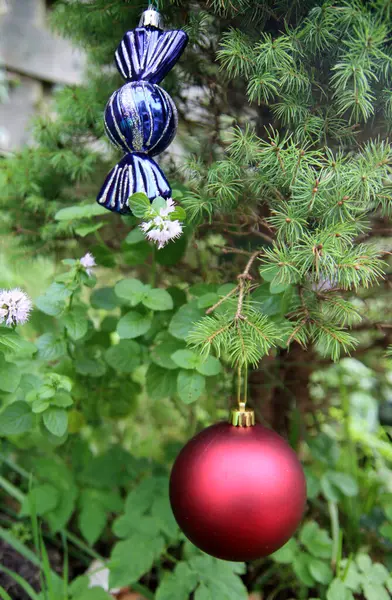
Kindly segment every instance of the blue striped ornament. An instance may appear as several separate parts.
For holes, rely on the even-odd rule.
[[[157,85],[166,75],[178,60],[184,50],[188,40],[186,33],[180,30],[163,32],[160,28],[151,25],[144,27],[140,27],[126,33],[116,52],[115,57],[118,70],[128,82],[113,94],[105,109],[105,131],[112,144],[124,152],[125,156],[109,173],[97,197],[98,203],[112,211],[124,214],[131,213],[128,202],[130,195],[137,192],[144,192],[151,201],[158,196],[168,199],[171,195],[171,189],[161,169],[151,158],[165,150],[172,141],[176,133],[178,120],[176,107],[167,92]]]

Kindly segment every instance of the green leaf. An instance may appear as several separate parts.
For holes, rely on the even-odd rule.
[[[196,370],[201,374],[205,376],[214,376],[218,375],[221,371],[221,364],[219,360],[213,356],[209,355],[204,361],[200,363],[196,366]]]
[[[65,408],[69,407],[74,403],[70,394],[64,390],[58,390],[55,394],[55,395],[50,401],[51,404],[58,407]]]
[[[293,561],[293,569],[295,574],[298,578],[305,586],[310,587],[314,587],[314,580],[311,574],[309,569],[311,560],[312,560],[310,556],[304,552],[302,552],[295,557]]]
[[[54,435],[58,437],[62,437],[66,433],[68,424],[68,416],[67,411],[61,408],[55,407],[57,408],[50,408],[44,412],[43,417],[43,421],[47,429]]]
[[[135,306],[141,302],[144,296],[145,288],[146,286],[140,281],[136,279],[124,279],[116,284],[114,290],[117,297],[127,301],[131,306]]]
[[[177,382],[177,391],[181,399],[184,403],[189,404],[194,402],[202,395],[205,390],[205,378],[201,375],[197,373],[181,370],[178,375]]]
[[[34,463],[35,471],[41,481],[50,483],[57,488],[60,492],[59,502],[55,509],[45,515],[52,531],[56,532],[64,528],[74,511],[75,507],[75,502],[78,491],[74,483],[72,474],[63,461],[56,457],[50,458],[37,458]]]
[[[96,203],[90,203],[92,204],[77,205],[61,209],[55,214],[55,219],[59,221],[69,221],[76,220],[98,216],[107,214],[106,209]]]
[[[92,307],[94,308],[108,310],[108,311],[113,310],[119,306],[120,304],[118,296],[115,293],[114,288],[110,287],[105,287],[94,290],[90,297]]]
[[[187,369],[194,370],[200,362],[200,357],[194,352],[190,350],[186,349],[183,349],[175,351],[171,356],[172,361],[179,367],[183,369]]]
[[[65,310],[66,303],[72,292],[64,284],[55,282],[51,284],[44,294],[38,297],[35,303],[40,311],[51,316],[58,316]]]
[[[333,572],[331,568],[328,563],[324,562],[320,559],[312,558],[309,564],[309,570],[312,577],[318,582],[325,585],[329,584],[333,578]]]
[[[166,369],[174,370],[178,369],[178,365],[172,360],[171,355],[178,350],[183,348],[183,344],[177,340],[170,337],[165,339],[154,347],[151,352],[151,360],[157,365]]]
[[[143,232],[141,228],[140,227],[136,227],[128,234],[125,240],[125,243],[129,245],[137,244],[145,240],[145,237]]]
[[[218,560],[206,555],[201,556],[197,555],[190,559],[188,563],[191,569],[197,573],[200,583],[209,589],[214,600],[220,598],[230,600],[248,600],[248,593],[246,588],[240,577],[246,570],[244,563],[236,563]]]
[[[172,573],[166,573],[159,586],[156,592],[155,600],[187,600],[197,584],[198,578],[197,574],[191,569],[187,563],[183,562],[179,562]]]
[[[88,543],[90,545],[94,545],[101,535],[105,527],[107,520],[107,514],[105,509],[97,502],[91,502],[87,503],[84,503],[79,514],[79,518],[78,521],[80,530],[84,538]]]
[[[336,441],[332,438],[324,433],[319,433],[317,436],[308,440],[308,444],[312,455],[315,459],[330,467],[334,465],[338,460],[340,451]]]
[[[60,494],[57,488],[50,484],[46,483],[35,487],[26,495],[21,507],[20,516],[25,516],[36,513],[39,516],[42,516],[56,508],[60,499]]]
[[[307,496],[310,499],[315,499],[320,492],[320,481],[318,477],[309,469],[305,468],[304,470],[306,478]]]
[[[149,289],[143,298],[143,304],[148,308],[155,311],[164,311],[173,309],[173,300],[169,293],[165,290],[161,289]]]
[[[105,355],[105,359],[110,366],[117,371],[123,373],[131,373],[141,364],[141,350],[140,346],[137,342],[130,340],[120,340],[119,344],[113,346],[106,350]]]
[[[154,364],[151,364],[148,369],[146,376],[146,386],[149,397],[153,400],[161,400],[172,396],[176,393],[177,379],[177,371],[168,370],[160,367]]]
[[[335,502],[339,502],[343,496],[355,496],[358,492],[358,486],[354,478],[348,474],[331,471],[326,471],[321,478],[321,488],[323,493],[328,500]]]
[[[38,354],[40,359],[49,361],[53,361],[57,360],[65,355],[67,350],[66,343],[64,338],[59,338],[53,333],[45,333],[37,339],[36,343],[38,350]]]
[[[363,590],[366,600],[390,600],[390,596],[384,586],[380,584],[375,582],[365,581],[363,584]]]
[[[350,590],[347,589],[344,584],[340,579],[335,579],[330,585],[327,591],[327,600],[354,600],[354,597]]]
[[[379,532],[380,534],[388,539],[392,540],[392,524],[390,523],[385,523],[379,528]]]
[[[17,332],[13,331],[6,327],[0,327],[0,350],[10,352],[17,354],[24,352],[26,344],[26,340],[24,340]]]
[[[188,242],[186,235],[183,234],[180,238],[173,241],[168,244],[163,248],[159,250],[157,250],[155,254],[156,262],[161,265],[168,266],[173,266],[181,261],[186,251]]]
[[[40,399],[35,400],[32,405],[32,410],[34,414],[39,414],[45,411],[50,405],[49,401],[44,400],[39,398]]]
[[[155,498],[151,508],[151,514],[156,521],[159,527],[159,530],[167,536],[170,540],[177,541],[180,531],[172,512],[168,493],[163,493],[163,495]],[[168,484],[165,488],[168,489]]]
[[[75,368],[77,372],[83,375],[96,378],[102,377],[106,373],[107,369],[106,363],[103,361],[102,354],[102,348],[93,346],[79,350],[75,354]]]
[[[101,222],[98,223],[84,224],[82,224],[75,228],[75,233],[81,237],[85,237],[90,234],[95,232],[102,228],[105,224]]]
[[[392,521],[392,504],[388,504],[383,507],[383,508],[387,518],[391,521]]]
[[[145,241],[129,246],[125,245],[125,248],[122,254],[123,259],[126,264],[130,266],[135,266],[144,265],[148,257],[152,252],[152,246],[146,241]]]
[[[305,546],[312,555],[318,558],[330,558],[332,550],[332,541],[327,532],[319,527],[319,525],[314,521],[310,521],[305,523],[301,530],[299,538],[300,542]]]
[[[0,390],[10,393],[14,392],[18,387],[20,383],[22,373],[20,368],[16,365],[12,363],[6,361],[0,353]]]
[[[219,294],[211,292],[199,297],[197,304],[198,308],[203,309],[207,308],[212,306],[218,302],[220,298]]]
[[[150,209],[150,201],[146,194],[140,193],[136,193],[129,197],[129,206],[132,212],[135,216],[139,218],[143,218],[148,210]]]
[[[169,327],[169,333],[176,338],[185,340],[187,337],[194,324],[203,317],[203,311],[199,309],[193,304],[186,304],[177,311],[172,318]]]
[[[194,596],[194,600],[215,600],[213,593],[213,591],[203,584],[201,584],[197,589]]]
[[[298,546],[296,541],[292,538],[281,548],[270,556],[275,561],[279,563],[286,564],[291,564],[298,552]]]
[[[169,217],[171,221],[177,220],[181,221],[185,221],[187,217],[186,211],[180,206],[176,204],[175,210],[171,213],[170,213]]]
[[[32,429],[33,425],[33,416],[29,405],[26,402],[18,401],[7,406],[0,414],[0,435],[15,435],[25,433]]]
[[[167,207],[167,203],[165,199],[159,196],[153,200],[151,207],[154,210],[159,213],[159,212],[161,209],[165,209]]]
[[[68,334],[74,341],[78,340],[84,337],[88,330],[88,321],[85,310],[80,307],[74,307],[71,312],[68,312],[65,316],[63,320]]]
[[[126,540],[118,542],[114,547],[111,557],[110,566],[110,588],[115,587],[125,587],[137,581],[146,573],[150,570],[155,560],[158,559],[165,546],[165,542],[162,536],[152,536],[140,533],[136,533]]]
[[[332,472],[327,472],[329,480],[346,496],[352,497],[357,495],[359,492],[358,484],[352,476],[348,474],[334,471],[330,471]]]
[[[147,333],[150,328],[152,324],[152,318],[148,315],[143,315],[136,311],[131,311],[121,318],[117,326],[117,332],[120,338],[127,339],[131,339],[139,337]]]

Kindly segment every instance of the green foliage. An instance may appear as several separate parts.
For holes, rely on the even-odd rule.
[[[184,221],[185,236],[159,251],[146,241],[139,222],[156,218],[167,203],[160,197],[151,204],[143,193],[129,198],[132,216],[111,215],[94,202],[101,180],[120,156],[105,142],[102,112],[110,94],[124,82],[111,69],[114,51],[124,32],[138,22],[140,5],[119,0],[57,1],[49,16],[55,29],[85,50],[89,62],[84,85],[57,89],[48,115],[42,114],[33,124],[34,145],[0,160],[2,249],[0,255],[0,288],[23,287],[35,298],[31,321],[20,331],[0,326],[0,369],[1,505],[5,521],[0,537],[41,569],[43,582],[39,600],[108,600],[109,594],[101,588],[90,588],[87,575],[69,582],[66,560],[62,579],[51,572],[46,547],[63,544],[63,553],[78,559],[77,571],[98,557],[110,570],[110,586],[129,586],[150,600],[244,600],[252,590],[272,599],[289,596],[304,600],[387,600],[392,594],[389,557],[392,537],[390,431],[380,426],[379,403],[390,403],[390,236],[392,147],[386,134],[392,130],[391,55],[389,36],[392,14],[388,0],[275,0],[228,0],[159,2],[169,27],[185,27],[191,41],[181,62],[162,83],[178,105],[180,160],[164,159],[176,204],[169,218]],[[168,498],[168,470],[181,445],[197,431],[226,415],[228,405],[245,394],[248,380],[249,396],[260,417],[278,426],[301,456],[307,476],[308,508],[298,532],[280,551],[252,565],[228,563],[207,557],[185,541],[172,516]],[[89,250],[98,266],[89,274],[79,258]],[[350,352],[364,360],[342,359],[336,367],[328,365]],[[26,530],[35,543],[36,555],[25,544]],[[28,596],[39,597],[15,574]],[[0,596],[9,599],[3,585]]]

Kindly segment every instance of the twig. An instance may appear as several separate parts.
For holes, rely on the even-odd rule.
[[[256,259],[263,251],[255,251],[251,256],[244,270],[237,278],[239,282],[239,294],[236,314],[235,317],[236,320],[240,319],[244,320],[246,318],[242,315],[242,311],[245,294],[246,288],[245,282],[253,279],[249,272],[253,264]]]
[[[206,311],[207,315],[212,313],[217,308],[229,298],[237,292],[239,288],[239,285],[238,285],[234,288],[227,294],[223,297],[215,304]]]

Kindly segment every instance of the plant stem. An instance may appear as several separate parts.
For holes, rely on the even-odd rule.
[[[333,542],[332,549],[331,565],[334,570],[338,571],[338,561],[340,545],[340,534],[339,517],[337,505],[335,502],[329,501],[328,504],[329,512],[331,523],[331,533]]]
[[[6,479],[4,477],[0,476],[0,485],[4,490],[6,492],[12,497],[22,504],[25,498],[25,496],[22,492]]]

